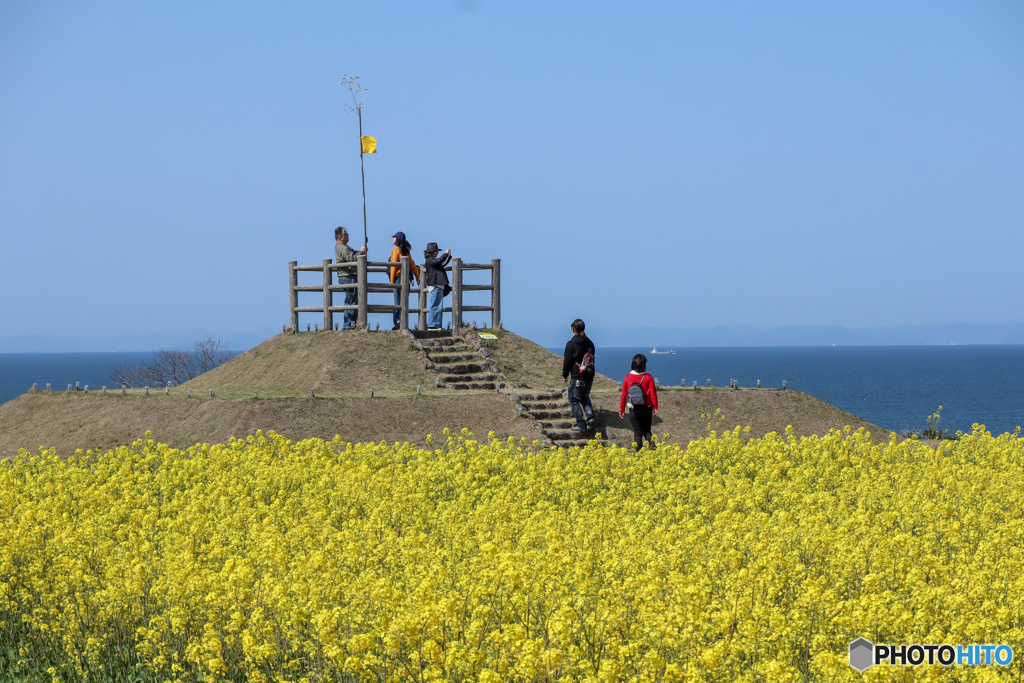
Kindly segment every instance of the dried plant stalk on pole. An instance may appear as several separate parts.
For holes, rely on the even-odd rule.
[[[344,75],[341,84],[349,91],[352,98],[353,105],[344,105],[348,113],[356,112],[358,117],[359,123],[360,157],[360,161],[362,184],[363,207],[364,221],[364,246],[368,246],[366,211],[365,176],[363,161],[364,145],[364,139],[362,131],[361,114],[362,103],[358,102],[357,97],[358,93],[369,89],[360,84],[358,75],[351,77]]]

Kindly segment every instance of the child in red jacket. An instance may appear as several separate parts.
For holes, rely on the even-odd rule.
[[[632,358],[631,371],[624,379],[619,412],[620,418],[624,418],[627,402],[632,408],[630,420],[634,433],[634,442],[638,453],[645,438],[649,446],[653,446],[651,429],[653,416],[657,415],[658,410],[657,393],[653,378],[646,371],[647,358],[642,354],[637,354]]]

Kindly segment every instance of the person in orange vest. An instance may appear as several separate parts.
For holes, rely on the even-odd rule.
[[[409,256],[409,269],[415,283],[419,285],[419,269],[411,255],[411,245],[407,240],[404,232],[398,231],[393,236],[394,247],[389,258],[390,263],[400,262],[401,256]],[[401,284],[401,267],[392,265],[389,270],[390,283]],[[393,330],[398,330],[400,326],[400,312],[397,308],[393,313]],[[394,302],[396,306],[401,306],[401,289],[397,287],[394,291]]]

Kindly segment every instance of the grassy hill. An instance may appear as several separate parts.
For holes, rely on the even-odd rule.
[[[563,358],[526,338],[506,330],[486,330],[499,338],[495,340],[484,340],[484,346],[492,353],[502,366],[506,377],[518,385],[539,389],[564,387],[561,378]],[[593,390],[616,390],[618,386],[615,380],[599,373],[595,377]]]
[[[466,427],[482,438],[491,430],[500,436],[542,438],[531,421],[519,418],[508,395],[493,391],[451,391],[437,385],[437,375],[426,369],[423,356],[400,332],[322,332],[277,335],[220,367],[164,394],[164,390],[91,392],[30,392],[0,406],[0,456],[14,455],[21,447],[33,452],[41,446],[54,447],[63,456],[80,449],[105,448],[128,443],[150,431],[159,440],[179,448],[198,443],[217,443],[270,428],[292,439],[339,436],[348,441],[407,441],[424,444],[426,435]],[[767,389],[694,389],[666,388],[659,392],[661,409],[654,423],[654,433],[681,442],[705,435],[709,427],[720,429],[750,425],[754,437],[792,425],[798,435],[823,434],[831,428],[864,427],[883,439],[889,432],[802,392]],[[531,341],[507,331],[498,331],[499,338],[483,344],[511,382],[526,386],[519,391],[561,387],[561,358]],[[628,419],[618,418],[618,384],[605,376],[597,376],[592,398],[614,436],[625,442],[632,439]],[[720,408],[722,419],[707,418]]]
[[[336,397],[368,397],[372,386],[377,394],[395,396],[415,396],[417,384],[424,390],[436,388],[436,377],[425,369],[421,356],[413,351],[407,339],[397,332],[321,332],[277,335],[220,366],[182,385],[182,389],[206,395],[212,387],[216,395],[226,398],[251,398],[255,389],[260,396],[270,398],[309,396],[312,387],[318,395]]]

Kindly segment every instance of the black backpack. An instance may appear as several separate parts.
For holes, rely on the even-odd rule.
[[[640,382],[634,382],[631,377],[630,382],[630,386],[627,393],[626,403],[632,406],[642,406],[646,405],[646,398],[641,385],[644,375],[640,375]]]

